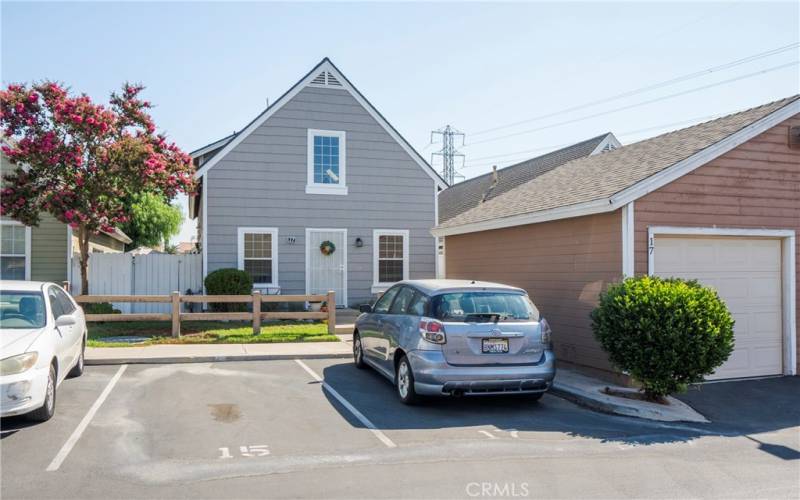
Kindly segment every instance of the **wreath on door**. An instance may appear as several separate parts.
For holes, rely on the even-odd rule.
[[[327,241],[323,241],[320,245],[320,250],[322,254],[327,256],[332,254],[335,252],[336,248],[333,242],[326,240]]]

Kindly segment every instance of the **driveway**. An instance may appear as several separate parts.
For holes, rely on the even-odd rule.
[[[729,416],[709,425],[664,424],[595,413],[548,394],[538,403],[513,397],[430,401],[425,407],[405,407],[396,400],[390,383],[371,371],[360,371],[344,360],[230,362],[216,364],[93,366],[80,379],[66,380],[60,388],[57,415],[50,422],[30,427],[20,418],[2,420],[2,498],[436,498],[517,497],[577,498],[799,497],[798,401],[788,398],[798,379],[763,381],[728,390],[729,383],[703,386],[703,404],[707,395],[728,406],[721,414]],[[786,398],[775,415],[772,411],[755,412],[761,382],[785,388]],[[701,394],[685,396],[705,412],[695,401]]]

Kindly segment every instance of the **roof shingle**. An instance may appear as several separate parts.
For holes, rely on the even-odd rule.
[[[563,164],[508,191],[492,198],[440,224],[438,228],[448,228],[564,207],[608,198],[697,153],[799,99],[800,95],[794,95],[774,102],[624,146],[608,152],[576,159]]]
[[[609,134],[607,133],[569,146],[510,166],[497,171],[499,181],[486,199],[492,199],[528,181],[569,161],[590,155]],[[439,194],[439,220],[443,223],[479,205],[485,193],[488,193],[492,183],[492,172],[472,178],[452,186]]]

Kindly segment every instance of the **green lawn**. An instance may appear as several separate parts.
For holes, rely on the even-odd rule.
[[[270,343],[293,342],[319,342],[338,341],[338,337],[327,333],[327,325],[323,323],[293,322],[284,322],[262,325],[260,335],[254,335],[251,322],[196,321],[181,321],[181,337],[176,339],[171,337],[171,323],[162,321],[138,321],[136,322],[120,322],[88,323],[89,335],[88,347],[126,347],[159,344],[204,344],[227,343]],[[105,342],[104,337],[136,336],[149,338],[145,343],[131,344],[119,342]]]

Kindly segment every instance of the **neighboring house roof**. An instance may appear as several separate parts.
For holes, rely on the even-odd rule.
[[[612,211],[684,175],[729,151],[737,146],[800,112],[800,95],[796,95],[744,111],[621,147],[609,152],[570,161],[439,225],[431,232],[437,236],[466,233]]]
[[[494,172],[472,178],[452,186],[439,194],[439,222],[442,223],[479,205],[482,201],[494,198],[524,183],[569,161],[579,158],[602,152],[605,146],[609,145],[614,148],[621,146],[612,133],[607,133],[513,165],[496,171],[497,181],[494,187]]]
[[[140,246],[126,253],[134,255],[141,255],[158,254],[162,254],[161,250],[154,249],[150,247],[144,246]]]
[[[126,235],[123,231],[115,227],[113,231],[100,231],[111,237],[125,244],[128,244],[132,242],[132,239]]]
[[[195,151],[191,156],[195,157],[209,153],[213,153],[195,173],[195,178],[199,178],[216,165],[222,158],[288,102],[305,87],[319,84],[321,78],[326,82],[330,79],[336,82],[336,86],[348,91],[364,108],[434,181],[438,187],[443,189],[447,187],[447,183],[442,178],[383,116],[351,83],[330,60],[327,56],[277,100],[240,131],[227,138],[216,141]],[[215,145],[224,143],[215,151]]]
[[[194,242],[179,242],[176,246],[176,253],[181,254],[194,253],[197,249],[197,244]]]
[[[237,135],[237,132],[233,132],[233,133],[223,138],[208,144],[197,149],[191,152],[189,155],[195,158],[214,152],[220,149],[224,146]],[[208,157],[210,158],[213,154]]]

